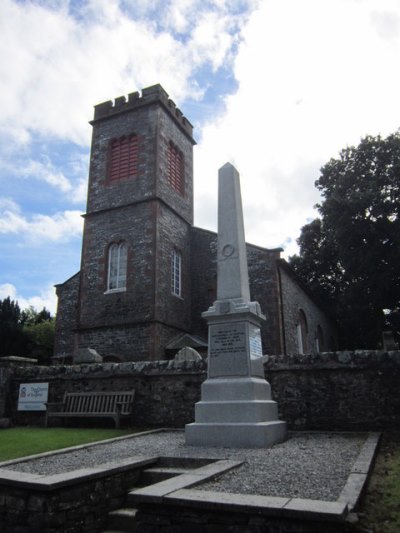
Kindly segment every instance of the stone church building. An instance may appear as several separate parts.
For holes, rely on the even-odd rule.
[[[80,348],[93,348],[107,361],[139,361],[171,358],[182,346],[191,346],[203,354],[207,354],[207,326],[201,315],[216,298],[216,233],[193,226],[193,127],[159,84],[131,94],[95,106],[88,187],[87,211],[84,218],[81,270],[65,282],[56,286],[58,298],[55,350],[55,358],[72,359]],[[263,354],[296,354],[330,350],[335,347],[335,327],[285,261],[279,257],[282,249],[269,249],[247,244],[251,299],[258,301],[267,318],[262,330]]]

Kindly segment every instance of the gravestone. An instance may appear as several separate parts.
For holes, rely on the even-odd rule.
[[[278,420],[277,404],[271,398],[270,386],[264,376],[264,372],[260,328],[262,322],[265,318],[258,303],[250,301],[248,270],[239,177],[238,171],[228,162],[219,171],[218,219],[217,282],[217,300],[202,316],[208,321],[209,333],[208,378],[202,385],[201,401],[195,405],[195,422],[185,426],[186,444],[200,446],[244,447],[266,447],[285,440],[287,432],[286,423]]]
[[[96,350],[89,348],[81,348],[74,354],[73,363],[76,364],[99,363],[103,361],[102,355],[98,354]]]
[[[177,353],[174,358],[174,360],[179,362],[188,361],[197,361],[202,360],[202,358],[200,354],[194,349],[190,347],[186,346],[186,347],[181,348]]]

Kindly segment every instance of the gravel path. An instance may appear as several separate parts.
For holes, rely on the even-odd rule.
[[[134,456],[155,456],[188,457],[214,459],[227,459],[245,462],[242,466],[210,482],[203,484],[195,489],[246,494],[304,498],[333,501],[338,498],[353,465],[366,438],[366,434],[316,433],[297,432],[291,433],[287,441],[267,449],[246,449],[208,448],[185,446],[184,432],[168,431],[119,440],[109,443],[95,445],[68,452],[16,463],[2,467],[14,471],[48,475],[85,468]]]

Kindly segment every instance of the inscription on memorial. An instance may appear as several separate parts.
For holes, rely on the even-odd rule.
[[[262,345],[261,341],[260,328],[257,327],[251,324],[249,324],[249,337],[250,353],[251,357],[262,357],[263,353],[262,352]]]
[[[260,377],[264,379],[264,369],[262,359],[263,354],[262,349],[261,337],[260,328],[252,324],[249,324],[249,343],[250,353],[251,375]]]
[[[209,377],[233,376],[242,376],[248,374],[248,364],[246,334],[246,323],[235,323],[233,324],[226,324],[210,325],[210,332]]]

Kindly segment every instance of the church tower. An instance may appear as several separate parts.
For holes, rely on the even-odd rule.
[[[193,223],[193,127],[177,108],[159,84],[142,90],[142,94],[134,93],[95,106],[89,177],[87,208],[84,227],[75,341],[75,349],[87,347],[93,348],[109,360],[147,360],[164,358],[161,348],[172,338],[190,330],[190,229]]]

